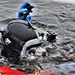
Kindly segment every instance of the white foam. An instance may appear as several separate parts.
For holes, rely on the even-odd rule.
[[[75,4],[75,0],[54,0],[52,1],[60,2],[67,3],[71,3]]]

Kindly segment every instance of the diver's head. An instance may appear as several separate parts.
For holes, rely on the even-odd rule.
[[[28,12],[32,12],[32,10],[34,7],[34,6],[27,2],[24,2],[21,7],[20,9],[26,9],[30,11]]]

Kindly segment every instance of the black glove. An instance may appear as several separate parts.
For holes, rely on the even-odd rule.
[[[27,8],[29,12],[33,12],[32,11],[31,9],[35,7],[33,5],[32,7],[29,3],[24,7]]]
[[[56,34],[54,33],[49,32],[51,31],[46,31],[48,32],[47,37],[47,41],[51,42],[52,41],[56,39]]]

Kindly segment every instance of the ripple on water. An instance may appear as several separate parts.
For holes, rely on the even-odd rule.
[[[58,3],[54,2],[51,2],[51,0],[28,0],[31,2],[34,4],[35,4],[35,8],[36,12],[32,15],[34,16],[33,19],[35,19],[36,23],[35,22],[36,27],[37,29],[37,27],[43,30],[50,30],[56,33],[57,33],[57,37],[56,42],[52,43],[49,43],[53,46],[55,46],[55,48],[53,48],[53,52],[56,52],[56,54],[59,54],[59,51],[62,51],[63,53],[67,52],[72,49],[75,50],[75,28],[74,30],[75,26],[75,17],[74,19],[75,11],[75,5],[67,4]],[[2,20],[3,22],[1,23],[5,23],[2,25],[9,23],[7,22],[12,21],[7,18],[10,18],[14,17],[15,19],[15,15],[17,17],[17,15],[14,14],[16,14],[19,8],[19,7],[22,3],[23,2],[25,1],[23,0],[0,0],[0,21]],[[51,63],[52,65],[54,64],[50,61],[50,57],[48,57],[47,63],[40,63],[44,68],[45,69],[54,70],[56,73],[57,71],[62,73],[59,74],[62,75],[69,75],[69,73],[67,74],[67,71],[63,70],[63,72],[59,69],[54,66],[54,67],[52,66],[51,68]],[[55,59],[59,57],[57,55]],[[71,73],[70,75],[72,75],[72,71]],[[16,2],[15,3],[15,4],[12,3]],[[47,66],[44,65],[48,64],[47,65]],[[4,20],[7,19],[9,20]],[[55,60],[54,63],[56,62]],[[10,11],[7,11],[8,10]],[[8,65],[8,62],[7,63]]]

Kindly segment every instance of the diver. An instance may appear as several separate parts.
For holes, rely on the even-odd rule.
[[[41,45],[43,41],[43,40],[50,41],[55,39],[56,35],[55,34],[51,34],[48,30],[45,34],[43,31],[40,31],[33,27],[31,23],[32,21],[30,13],[34,12],[33,11],[32,9],[35,7],[27,2],[24,2],[21,7],[18,13],[18,19],[21,20],[27,21],[29,26],[35,31],[37,37],[33,39],[27,41],[23,46],[20,56],[23,57],[24,56],[25,58],[24,54],[25,56],[26,49],[27,51],[29,47],[39,45],[40,44]],[[36,52],[32,50],[33,54],[34,53]],[[30,52],[31,52],[31,51],[30,50]]]
[[[34,11],[31,10],[35,7],[33,6],[29,3],[28,2],[24,2],[21,7],[18,13],[18,20],[15,20],[11,21],[3,31],[0,31],[0,42],[1,40],[0,44],[2,45],[1,54],[3,56],[7,58],[12,58],[14,60],[18,61],[20,58],[20,56],[23,56],[26,51],[26,50],[30,50],[28,49],[34,46],[38,46],[42,44],[42,39],[43,41],[45,36],[48,42],[49,41],[50,41],[55,39],[56,37],[56,35],[54,34],[50,34],[52,33],[47,32],[47,34],[42,33],[44,32],[39,33],[41,32],[37,32],[37,31],[32,25],[31,23],[32,19],[31,21],[31,17],[30,13]]]

